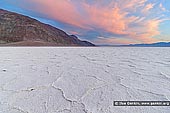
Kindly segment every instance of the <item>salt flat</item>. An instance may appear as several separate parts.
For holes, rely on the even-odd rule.
[[[128,101],[133,100],[158,100],[156,101],[170,100],[170,48],[145,48],[105,47],[62,47],[55,48],[35,47],[37,48],[29,47],[12,47],[14,48],[6,47],[0,49],[0,113],[170,113],[170,107],[119,107],[113,106],[113,101],[118,100],[124,100]]]

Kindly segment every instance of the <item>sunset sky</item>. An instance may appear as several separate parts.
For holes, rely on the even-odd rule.
[[[170,41],[170,0],[0,0],[0,8],[30,16],[39,20],[42,22],[47,23],[63,30],[69,34],[77,35],[81,39],[88,40],[96,44],[124,44],[145,43],[149,43]]]

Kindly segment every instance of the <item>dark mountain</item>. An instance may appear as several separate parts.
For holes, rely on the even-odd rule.
[[[86,41],[80,41],[77,36],[73,35],[70,35],[70,37],[74,39],[74,41],[73,39],[74,43],[76,43],[80,45],[87,46],[96,46],[90,42]]]
[[[59,29],[54,27],[40,22],[27,16],[25,16],[15,13],[0,9],[0,45],[4,45],[21,46],[93,46],[95,45],[89,42],[79,40],[76,36],[67,34],[63,31]]]
[[[126,45],[122,45],[124,46],[137,47],[170,47],[170,42],[157,42],[159,43],[146,44],[134,44]]]

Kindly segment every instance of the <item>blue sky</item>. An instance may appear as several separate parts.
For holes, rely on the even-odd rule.
[[[79,36],[79,38],[90,41],[96,44],[123,44],[146,43],[151,43],[163,41],[170,41],[170,0],[92,0],[34,0],[0,0],[0,8],[15,12],[35,18],[42,22],[47,23],[63,30],[69,34],[73,34]]]

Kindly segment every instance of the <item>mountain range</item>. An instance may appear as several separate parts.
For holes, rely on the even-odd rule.
[[[1,9],[0,10],[0,45],[3,46],[96,46],[90,42],[86,41],[81,41],[77,36],[73,35],[69,35],[63,31],[50,25],[46,24],[43,23],[35,19],[19,14]]]
[[[97,46],[106,47],[170,47],[170,42],[158,42],[158,43],[144,44],[136,44],[122,45],[99,45]]]
[[[146,44],[134,44],[126,45],[122,45],[122,46],[135,47],[170,47],[170,42],[157,42],[159,43]]]

